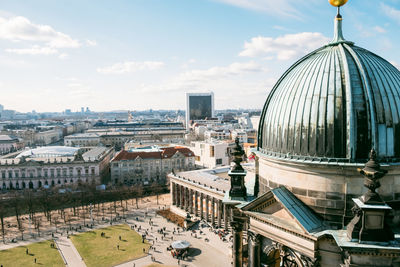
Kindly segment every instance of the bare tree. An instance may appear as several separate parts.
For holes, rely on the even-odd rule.
[[[5,237],[6,233],[5,224],[5,219],[7,212],[7,202],[5,201],[1,201],[0,206],[0,212],[1,230],[3,242],[5,245]]]

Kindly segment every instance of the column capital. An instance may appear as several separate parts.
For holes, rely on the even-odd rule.
[[[239,232],[243,231],[243,226],[244,226],[243,222],[235,220],[233,220],[232,222],[231,220],[231,225],[233,229],[235,232]]]
[[[252,231],[248,230],[247,233],[247,235],[249,239],[250,240],[256,244],[259,244],[261,241],[261,235]]]

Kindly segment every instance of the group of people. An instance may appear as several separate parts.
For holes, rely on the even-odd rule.
[[[170,245],[170,247],[166,249],[171,251],[171,253],[172,257],[177,258],[179,260],[186,260],[188,256],[188,251],[187,249],[183,250],[177,250],[173,249]]]

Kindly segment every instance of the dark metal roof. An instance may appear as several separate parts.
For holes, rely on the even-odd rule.
[[[309,54],[297,62],[283,74],[270,93],[267,99],[261,116],[258,142],[260,151],[290,156],[302,156],[319,159],[328,158],[353,162],[366,160],[370,149],[374,146],[379,158],[393,162],[400,162],[400,99],[400,71],[386,60],[362,48],[355,46],[350,42],[342,41],[331,43]]]
[[[308,207],[288,190],[282,186],[271,190],[274,195],[285,208],[301,225],[307,232],[321,231],[324,227],[323,221]]]

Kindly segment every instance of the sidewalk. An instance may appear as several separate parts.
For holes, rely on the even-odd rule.
[[[65,237],[61,237],[56,240],[55,241],[58,247],[62,257],[63,257],[67,264],[67,266],[76,267],[86,267],[85,263],[84,262],[73,244],[70,239],[69,239]]]

